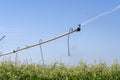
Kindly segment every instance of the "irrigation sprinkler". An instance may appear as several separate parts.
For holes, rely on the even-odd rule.
[[[16,51],[15,60],[15,64],[17,64],[18,60],[18,53]],[[19,47],[16,48],[19,49]]]
[[[67,44],[68,52],[68,56],[70,56],[70,34],[68,34]],[[81,28],[81,24],[77,25],[79,26],[77,29],[77,31],[80,31],[81,30],[80,26]],[[73,28],[71,28],[70,27],[69,32],[72,32],[73,30]]]
[[[20,51],[34,47],[40,45],[44,44],[57,39],[62,37],[68,35],[68,55],[70,55],[69,46],[69,35],[72,33],[77,32],[81,30],[81,24],[83,26],[91,22],[95,21],[95,20],[100,18],[101,17],[111,13],[115,11],[120,9],[120,5],[119,5],[115,7],[110,10],[109,10],[98,15],[90,19],[89,19],[86,21],[78,25],[80,26],[76,29],[72,30],[71,30],[68,32],[53,38],[47,40],[40,43],[38,43],[28,46],[18,49],[14,50],[11,51],[3,54],[0,54],[0,57],[3,56],[15,53]],[[1,41],[5,36],[3,36],[0,40]]]
[[[40,46],[40,49],[42,61],[43,66],[44,64],[44,58],[42,48],[41,44]],[[42,43],[42,39],[41,40],[40,38],[39,43]]]
[[[69,37],[70,39],[70,34],[68,34],[67,44],[68,50],[68,56],[70,56],[70,42]],[[70,28],[69,31],[70,32],[74,29],[72,28]]]
[[[42,41],[40,44],[40,42],[32,45],[21,48],[14,50],[13,50],[9,52],[3,53],[5,54],[0,54],[0,58],[2,56],[13,54],[20,51],[34,47],[40,45],[47,43],[60,38],[73,33],[75,32],[79,32],[80,30],[81,24],[78,26],[79,27],[66,33],[60,35],[56,37],[49,39],[45,41]]]

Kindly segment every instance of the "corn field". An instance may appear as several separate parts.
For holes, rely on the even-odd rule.
[[[119,62],[115,62],[113,63],[109,66],[107,66],[104,62],[96,63],[89,65],[81,61],[79,64],[70,66],[71,65],[64,65],[63,63],[59,63],[55,62],[49,65],[43,65],[35,63],[28,64],[26,63],[22,63],[16,62],[16,63],[9,60],[10,61],[6,60],[8,61],[1,61],[0,64],[0,80],[120,80],[120,64],[117,63]]]

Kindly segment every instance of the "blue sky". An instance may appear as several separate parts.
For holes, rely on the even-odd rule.
[[[0,52],[8,52],[17,48],[18,47],[23,47],[27,45],[35,44],[35,43],[39,42],[40,39],[45,40],[51,38],[68,31],[70,27],[71,28],[75,28],[79,25],[78,24],[82,23],[87,20],[115,7],[119,5],[120,5],[120,1],[118,0],[65,0],[15,0],[1,0],[0,3],[0,36],[6,35],[6,38],[2,41],[0,43]],[[119,38],[120,32],[120,21],[120,9],[116,11],[115,11],[96,20],[83,26],[81,32],[71,34],[70,39],[70,47],[71,55],[69,58],[67,55],[67,37],[64,37],[55,41],[42,45],[42,47],[44,55],[45,62],[46,64],[55,61],[60,61],[64,62],[68,64],[75,64],[82,60],[88,63],[93,63],[95,59],[98,63],[100,59],[104,60],[106,63],[111,64],[116,58],[119,62],[120,60],[120,36]],[[24,61],[27,60],[31,60],[34,62],[41,62],[41,56],[39,46],[33,48],[19,52],[18,53],[18,60]],[[15,54],[10,55],[2,57],[2,59],[4,58],[11,57],[14,61],[15,55]]]

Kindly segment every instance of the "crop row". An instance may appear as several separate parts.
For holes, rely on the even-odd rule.
[[[80,63],[76,65],[70,66],[69,65],[67,66],[62,63],[59,63],[55,62],[54,64],[48,65],[44,65],[33,63],[35,64],[23,64],[17,63],[15,64],[11,61],[1,61],[0,64],[0,80],[120,80],[120,65],[116,62],[112,64],[109,66],[108,66],[103,62],[99,62],[101,63],[88,65],[86,63],[82,62],[80,62]]]

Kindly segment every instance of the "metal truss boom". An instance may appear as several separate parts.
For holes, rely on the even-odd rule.
[[[32,45],[21,48],[14,50],[11,51],[3,54],[0,54],[0,57],[3,56],[15,53],[20,51],[34,47],[40,45],[44,44],[57,39],[70,34],[76,32],[80,31],[81,27],[80,29],[81,24],[80,23],[78,28],[63,34],[58,36],[45,41],[40,42],[42,43],[37,43]]]

